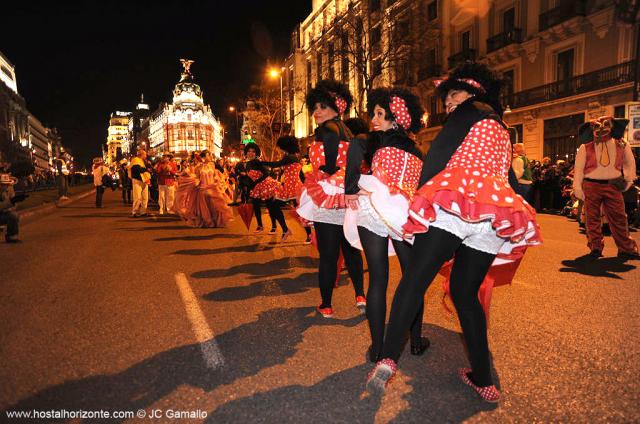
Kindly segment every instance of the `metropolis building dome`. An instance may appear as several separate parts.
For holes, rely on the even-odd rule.
[[[222,149],[222,128],[219,122],[214,116],[209,105],[204,104],[202,88],[196,83],[190,70],[193,60],[181,59],[183,68],[179,82],[174,86],[172,104],[163,104],[151,115],[150,130],[150,146],[154,153],[159,154],[166,152],[170,152],[179,157],[186,157],[193,151],[210,150],[215,157],[219,157]]]

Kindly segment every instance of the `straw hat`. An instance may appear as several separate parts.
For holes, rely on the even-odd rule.
[[[17,178],[13,177],[9,174],[5,173],[0,173],[0,184],[7,185],[13,185],[17,183]]]

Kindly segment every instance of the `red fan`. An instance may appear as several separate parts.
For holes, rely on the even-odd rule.
[[[253,205],[252,205],[248,203],[244,203],[238,206],[238,212],[247,229],[248,231],[253,217]]]

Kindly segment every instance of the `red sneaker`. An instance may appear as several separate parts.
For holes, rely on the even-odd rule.
[[[366,385],[366,390],[373,395],[381,395],[385,393],[386,386],[395,375],[397,370],[397,366],[395,362],[388,357],[377,362],[376,367],[368,374]]]
[[[476,386],[469,378],[467,374],[473,371],[469,368],[460,368],[458,371],[459,376],[463,382],[475,390],[481,398],[487,402],[494,403],[498,402],[500,398],[500,394],[495,385],[488,386],[482,387]]]
[[[366,298],[363,296],[357,296],[356,299],[356,307],[357,307],[362,310],[365,310],[366,308]]]
[[[320,306],[318,307],[317,308],[317,312],[320,314],[325,318],[333,318],[334,313],[332,308],[331,307],[325,308],[321,308]]]

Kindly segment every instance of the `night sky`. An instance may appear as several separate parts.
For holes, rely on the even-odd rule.
[[[142,93],[153,111],[161,101],[170,101],[172,89],[178,80],[181,69],[179,58],[188,58],[196,60],[191,70],[204,92],[205,100],[228,127],[236,119],[226,110],[230,104],[235,105],[246,96],[249,87],[264,77],[267,62],[278,64],[290,53],[291,30],[311,12],[311,0],[268,1],[263,0],[207,1],[180,0],[150,2],[130,1],[88,1],[82,2],[48,1],[44,2],[20,1],[4,2],[1,8],[0,50],[16,68],[18,91],[26,100],[28,109],[47,126],[56,126],[61,132],[64,145],[70,148],[80,164],[86,164],[92,157],[100,154],[100,145],[106,140],[109,115],[115,110],[133,111]]]

